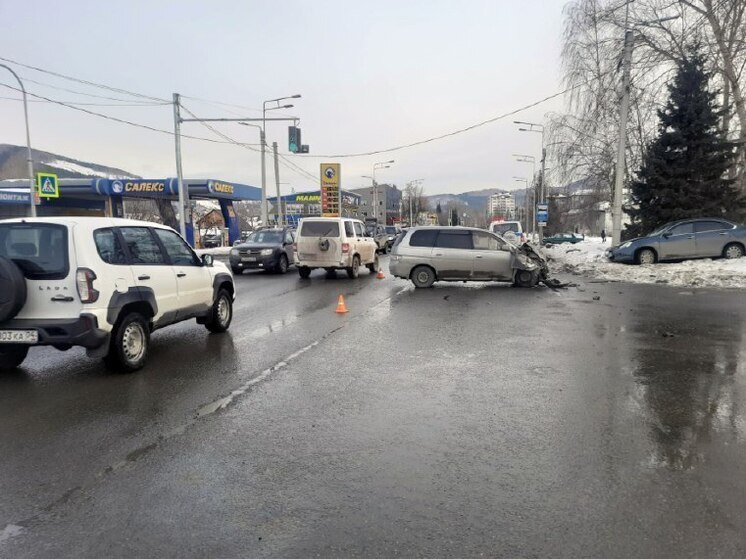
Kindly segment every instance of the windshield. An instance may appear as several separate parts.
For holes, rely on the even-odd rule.
[[[26,278],[31,279],[64,279],[67,275],[68,269],[67,246],[67,228],[59,225],[45,224],[29,224],[19,223],[13,224],[0,225],[0,256],[10,259],[20,268]]]
[[[397,234],[397,231],[395,227],[391,226],[387,226],[385,229],[387,234],[389,235],[393,235]]]
[[[493,223],[491,226],[491,231],[494,233],[501,233],[512,232],[517,233],[519,232],[519,228],[517,223]]]
[[[282,242],[283,236],[283,231],[260,230],[253,233],[248,237],[247,242],[259,243],[272,244],[278,244]]]
[[[339,237],[339,223],[336,221],[303,221],[301,224],[300,236],[305,237]]]

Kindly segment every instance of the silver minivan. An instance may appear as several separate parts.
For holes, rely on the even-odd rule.
[[[410,229],[396,240],[391,252],[390,271],[394,276],[412,281],[417,288],[431,287],[435,281],[493,281],[510,282],[519,287],[532,287],[538,283],[541,271],[540,266],[519,249],[496,235],[481,229],[461,227],[418,227]]]

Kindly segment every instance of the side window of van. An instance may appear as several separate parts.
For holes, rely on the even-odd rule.
[[[345,233],[348,238],[351,238],[355,236],[354,234],[353,223],[350,221],[344,221],[344,223]]]
[[[358,222],[354,222],[353,221],[355,230],[357,237],[358,237],[362,238],[366,236],[365,230],[363,224]]]

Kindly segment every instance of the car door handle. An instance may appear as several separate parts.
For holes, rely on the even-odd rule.
[[[729,234],[725,232],[721,232],[721,233],[718,234],[722,236],[726,236]]]
[[[482,255],[475,255],[475,258],[480,259],[484,258],[483,257]]]
[[[51,301],[58,302],[71,302],[75,299],[72,296],[58,295],[51,297]]]
[[[140,275],[139,277],[138,275],[138,280],[145,281],[150,279],[150,276],[148,275]]]
[[[435,253],[434,256],[443,256],[443,254],[441,253]]]
[[[178,274],[177,272],[177,276],[178,278],[185,277],[187,274],[183,272],[179,272]]]
[[[694,239],[695,238],[694,235],[692,235],[687,237],[690,239]]]

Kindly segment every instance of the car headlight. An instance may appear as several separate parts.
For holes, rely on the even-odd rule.
[[[261,250],[261,255],[266,256],[272,255],[273,253],[273,249],[269,248],[267,249],[265,249]]]
[[[230,254],[232,256],[238,256],[239,254],[239,250],[237,249],[231,249]]]
[[[629,248],[632,244],[631,241],[628,241],[619,246],[620,250],[621,249]]]

